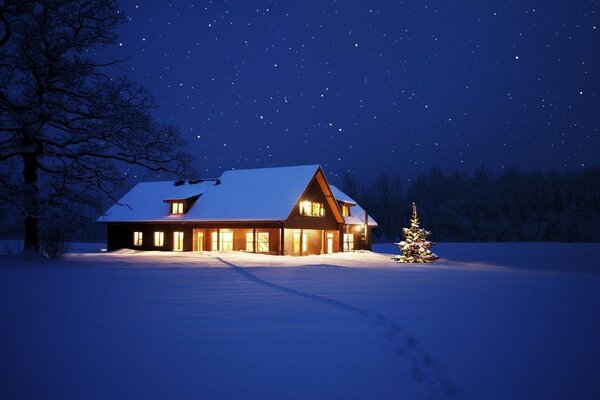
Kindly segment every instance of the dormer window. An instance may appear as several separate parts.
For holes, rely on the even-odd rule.
[[[347,217],[345,216],[350,216],[350,206],[346,205],[342,205],[341,207],[342,211],[342,216]]]
[[[174,202],[172,203],[171,204],[171,214],[175,215],[178,214],[183,214],[184,210],[184,203],[182,202]]]
[[[164,199],[163,201],[169,204],[169,215],[179,215],[187,213],[194,205],[200,196],[200,194],[187,197],[180,197]]]
[[[325,216],[325,209],[323,203],[314,202],[308,201],[301,201],[299,205],[299,211],[300,215],[316,217],[321,217]]]

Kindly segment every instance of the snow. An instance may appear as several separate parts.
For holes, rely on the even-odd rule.
[[[281,221],[286,220],[295,205],[320,167],[316,165],[297,166],[225,171],[220,178],[193,184],[186,183],[176,186],[173,181],[147,182],[137,184],[102,216],[98,218],[98,222],[142,222],[187,221]],[[351,208],[351,215],[344,217],[347,224],[364,225],[365,211],[356,202],[336,187],[329,185],[336,199],[356,205]],[[201,196],[186,214],[170,215],[168,206],[164,200],[187,199],[196,196]],[[377,226],[376,222],[369,216],[369,226]]]
[[[335,198],[339,201],[350,204],[351,205],[357,205],[356,201],[349,196],[338,188],[333,185],[330,185],[331,188]]]
[[[170,206],[164,201],[168,199],[185,199],[196,196],[201,195],[201,199],[215,185],[215,181],[209,181],[193,184],[186,183],[182,185],[176,186],[173,181],[161,181],[157,182],[145,182],[137,184],[119,200],[119,204],[115,204],[102,216],[97,220],[100,222],[138,221],[136,222],[149,221],[182,220],[184,215],[169,215]]]
[[[222,183],[216,187],[199,203],[188,212],[187,218],[194,221],[253,220],[274,220],[281,221],[286,219],[315,174],[320,167],[316,165],[299,166],[225,171],[220,178]]]
[[[443,259],[430,265],[395,264],[390,258],[397,251],[392,245],[376,246],[381,253],[359,252],[303,257],[257,255],[239,252],[207,253],[140,252],[131,249],[102,254],[100,245],[72,245],[73,252],[64,261],[22,261],[16,256],[0,256],[0,399],[208,398],[213,399],[431,399],[591,399],[600,397],[600,314],[600,244],[445,244],[433,247]]]
[[[333,194],[336,199],[337,200],[351,204],[353,204],[350,209],[350,216],[344,216],[345,222],[346,224],[359,225],[364,225],[365,219],[365,210],[354,200],[335,186],[331,185],[330,186]],[[378,225],[372,217],[368,216],[368,226],[376,226]]]
[[[172,181],[160,182],[139,183],[118,202],[127,206],[115,204],[97,221],[102,222],[147,221],[242,221],[280,221],[285,220],[319,168],[318,164],[297,166],[225,171],[219,179],[219,185],[213,181],[175,186]],[[164,203],[164,199],[180,199],[192,197],[196,195],[202,195],[185,215],[169,215],[169,207]]]

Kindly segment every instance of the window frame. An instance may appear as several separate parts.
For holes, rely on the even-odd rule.
[[[174,231],[173,234],[173,251],[183,251],[184,249],[184,232],[182,231]]]
[[[141,247],[143,244],[143,232],[141,231],[134,231],[133,234],[133,246],[137,247]]]
[[[246,252],[254,252],[254,233],[252,232],[246,232],[245,234]]]
[[[346,205],[347,204],[342,204],[341,209],[342,207],[342,216],[347,217],[345,216],[350,216],[350,206]]]
[[[154,246],[157,247],[164,247],[164,231],[155,231],[154,234]]]
[[[218,233],[216,230],[211,232],[211,251],[218,251]]]
[[[172,215],[176,215],[183,214],[184,212],[184,202],[182,201],[175,201],[171,203],[171,213]]]
[[[232,251],[234,250],[235,240],[235,238],[234,231],[225,231],[221,230],[219,233],[219,247],[220,251]],[[225,237],[231,235],[231,240],[225,240]],[[229,248],[226,250],[225,247]]]
[[[308,241],[308,237],[307,232],[301,232],[301,230],[294,230],[292,233],[292,254],[306,254],[308,247],[307,243]]]
[[[258,253],[262,253],[269,252],[270,250],[270,233],[268,232],[262,231],[264,232],[257,232],[257,238],[256,242],[257,246],[256,248]]]
[[[299,201],[299,214],[303,216],[314,217],[325,217],[325,208],[324,203],[305,200]]]
[[[354,234],[352,233],[344,233],[343,236],[343,251],[345,252],[349,252],[354,250]]]

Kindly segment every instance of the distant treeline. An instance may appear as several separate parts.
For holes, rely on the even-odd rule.
[[[522,172],[516,169],[508,169],[500,173],[494,173],[483,166],[471,174],[460,173],[446,174],[437,168],[415,178],[405,185],[406,179],[396,176],[380,174],[367,184],[357,182],[352,175],[345,175],[341,187],[345,192],[367,208],[371,216],[379,223],[379,227],[374,233],[375,239],[381,241],[398,240],[402,235],[402,227],[408,226],[412,201],[416,202],[422,227],[432,232],[431,240],[438,241],[561,241],[600,242],[600,168],[595,167],[569,172]]]

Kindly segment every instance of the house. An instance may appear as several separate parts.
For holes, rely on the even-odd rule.
[[[317,165],[298,166],[225,171],[219,178],[194,181],[167,181],[139,183],[97,220],[107,225],[107,250],[123,248],[146,250],[185,251],[241,251],[285,255],[310,255],[371,248],[371,231],[377,225],[353,199],[328,183],[322,168]]]

